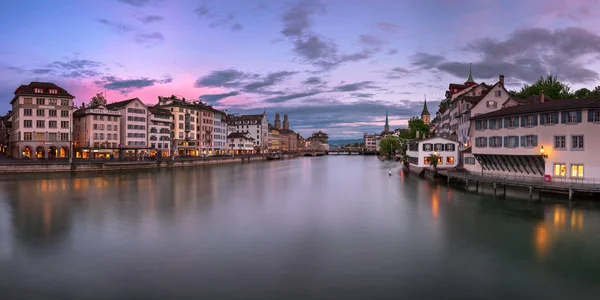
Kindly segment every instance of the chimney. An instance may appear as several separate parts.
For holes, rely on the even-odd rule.
[[[502,87],[503,86],[504,88],[504,75],[499,75],[499,81]]]
[[[541,90],[540,97],[540,102],[543,103],[544,103],[545,99],[544,94],[544,90]]]

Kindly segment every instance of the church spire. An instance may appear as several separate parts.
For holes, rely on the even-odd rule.
[[[476,83],[473,78],[472,75],[472,63],[470,63],[469,72],[469,76],[466,82],[465,81],[465,85],[473,84],[477,84]]]
[[[424,105],[421,115],[421,119],[423,120],[425,124],[429,124],[430,120],[430,114],[427,107],[426,99],[426,95],[423,96],[425,96]]]
[[[386,109],[386,117],[384,131],[389,131],[389,127],[388,116],[388,112]]]

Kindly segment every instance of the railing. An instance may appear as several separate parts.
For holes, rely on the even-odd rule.
[[[569,189],[585,191],[600,191],[600,179],[592,178],[576,178],[554,177],[548,182],[543,179],[545,177],[535,176],[504,174],[479,174],[466,171],[447,171],[449,172],[440,171],[440,174],[445,174],[451,177],[459,178],[469,180],[479,181],[517,186],[530,186],[538,188],[553,189],[562,189],[567,190]]]

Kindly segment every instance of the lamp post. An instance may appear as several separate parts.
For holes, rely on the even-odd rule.
[[[541,155],[545,158],[547,159],[549,157],[547,156],[549,155],[545,154],[545,150],[543,146],[541,146],[540,151]]]

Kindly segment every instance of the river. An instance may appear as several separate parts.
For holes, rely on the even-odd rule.
[[[600,212],[593,203],[531,202],[512,194],[506,199],[433,182],[401,173],[396,162],[382,162],[371,156],[328,156],[235,165],[98,174],[17,175],[0,177],[0,299],[418,299],[596,299],[600,293]]]

